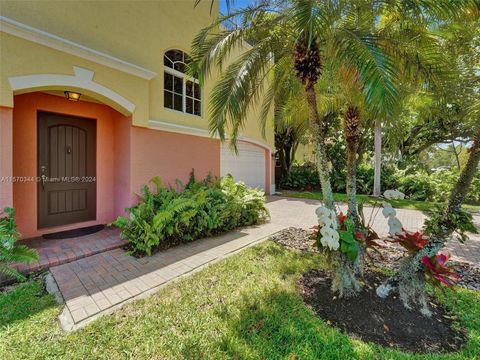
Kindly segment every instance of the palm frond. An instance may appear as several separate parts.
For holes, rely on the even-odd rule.
[[[243,48],[248,41],[248,37],[251,30],[248,20],[266,11],[268,3],[259,3],[261,4],[249,6],[230,12],[226,15],[221,15],[208,26],[200,30],[193,40],[191,58],[189,69],[190,75],[195,75],[202,84],[209,75],[215,65],[221,71],[224,63],[228,60],[233,50]],[[222,24],[236,18],[240,18],[244,19],[242,24],[231,29],[226,29]]]
[[[335,58],[349,67],[355,68],[358,74],[367,107],[372,111],[377,112],[381,114],[390,112],[394,106],[398,98],[398,91],[396,86],[398,70],[395,61],[390,57],[388,53],[381,48],[379,38],[372,34],[365,33],[357,30],[344,28],[339,30],[334,40]]]
[[[272,54],[269,50],[267,42],[257,45],[244,53],[226,69],[212,91],[210,102],[210,119],[209,124],[211,133],[218,134],[221,140],[225,140],[225,126],[229,125],[232,147],[235,148],[234,144],[239,134],[239,130],[244,126],[245,116],[254,103],[259,97],[263,90],[267,75],[273,67]]]

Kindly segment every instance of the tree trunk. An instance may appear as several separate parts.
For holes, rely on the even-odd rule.
[[[344,129],[347,149],[346,153],[347,157],[346,166],[347,174],[346,185],[348,204],[348,216],[352,217],[356,221],[358,220],[358,216],[356,196],[356,166],[357,164],[356,159],[359,142],[360,115],[357,107],[350,105],[344,117]]]
[[[288,174],[287,166],[285,156],[285,151],[283,147],[278,150],[280,166],[281,174],[281,178],[285,178]]]
[[[455,141],[452,142],[453,151],[455,156],[457,167],[458,171],[459,169],[460,171],[461,167],[459,156],[459,153],[457,153],[457,149],[455,145]]]
[[[295,160],[295,155],[298,148],[299,142],[297,141],[296,143],[295,141],[293,145],[292,145],[290,158],[292,159],[289,166],[289,172],[293,164]]]
[[[316,163],[322,190],[323,200],[326,207],[330,209],[334,209],[334,200],[330,180],[327,155],[325,145],[325,136],[318,112],[315,87],[306,85],[305,92],[311,129],[315,137],[316,147]],[[338,294],[339,297],[349,297],[354,296],[359,292],[361,288],[360,284],[356,278],[354,266],[344,253],[337,251],[330,253],[330,262],[333,268],[332,287],[332,291]]]
[[[382,132],[381,123],[378,119],[375,122],[374,146],[375,154],[375,159],[374,180],[374,184],[373,195],[377,197],[381,195],[381,164],[382,158],[381,154],[382,150]]]
[[[432,257],[438,253],[444,246],[448,239],[455,229],[453,225],[450,221],[451,215],[459,211],[477,170],[480,159],[480,130],[479,128],[474,140],[467,163],[462,171],[458,180],[450,195],[448,205],[438,227],[439,230],[435,233],[430,235],[428,242],[419,252],[405,259],[398,272],[381,285],[377,290],[377,294],[381,297],[386,297],[397,288],[403,303],[409,309],[412,303],[420,304],[420,311],[425,315],[430,316],[430,312],[426,298],[425,279],[422,263],[421,262],[424,256]]]
[[[460,210],[461,204],[462,204],[472,182],[475,175],[478,170],[478,165],[480,161],[480,129],[479,129],[474,139],[472,146],[469,150],[470,154],[466,164],[462,172],[461,173],[456,185],[450,194],[449,203],[447,210],[447,214],[450,213],[454,213]]]
[[[317,169],[321,185],[323,198],[326,207],[330,209],[334,209],[334,200],[330,180],[328,162],[325,145],[324,133],[323,133],[317,106],[316,92],[313,86],[306,86],[305,91],[309,117],[310,126],[315,138],[316,152],[316,161]]]

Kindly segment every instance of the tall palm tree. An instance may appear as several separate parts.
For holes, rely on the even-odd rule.
[[[388,39],[388,32],[372,34],[372,11],[385,7],[417,14],[429,10],[433,13],[441,13],[452,10],[457,5],[445,0],[410,0],[406,2],[398,0],[361,0],[355,1],[335,0],[260,0],[254,4],[220,17],[209,26],[201,30],[192,43],[192,60],[191,69],[203,83],[214,67],[220,69],[221,75],[212,92],[210,103],[210,131],[218,135],[223,142],[228,128],[233,146],[244,123],[247,111],[258,103],[263,93],[264,97],[260,122],[264,124],[274,101],[284,79],[294,71],[301,89],[308,113],[310,131],[315,139],[317,167],[325,205],[334,210],[334,201],[330,182],[325,144],[325,128],[318,110],[318,95],[316,85],[322,74],[322,69],[326,61],[356,71],[360,90],[366,106],[371,113],[386,114],[393,108],[397,100],[398,92],[396,87],[397,73],[396,64],[391,55],[395,53],[396,44]],[[341,296],[354,294],[360,287],[353,272],[352,265],[342,253],[335,255],[336,273],[333,282],[333,290],[338,291]],[[252,39],[256,39],[247,50],[233,60],[231,54]],[[226,29],[221,24],[236,19],[237,26]],[[283,31],[269,31],[278,27]]]
[[[273,101],[283,79],[294,71],[301,87],[308,112],[310,131],[315,138],[317,167],[325,205],[334,210],[333,194],[330,183],[322,119],[319,114],[316,87],[326,57],[332,63],[336,63],[348,68],[355,68],[361,84],[361,90],[369,107],[382,113],[396,102],[395,73],[394,64],[382,47],[381,39],[371,35],[367,24],[359,13],[359,7],[348,1],[332,1],[296,0],[292,1],[264,1],[223,16],[198,34],[192,44],[192,69],[203,82],[214,66],[222,68],[221,78],[214,87],[210,102],[210,130],[225,140],[225,129],[229,128],[233,144],[243,124],[247,110],[259,100],[261,93],[265,94],[262,113],[266,115]],[[356,292],[360,288],[347,258],[340,252],[337,258],[337,274],[333,289],[346,296]],[[234,60],[230,59],[231,52],[251,38],[257,39],[248,50]],[[233,18],[239,20],[239,26],[229,30],[222,28],[221,24]],[[261,24],[267,28],[251,27],[252,18],[269,18]],[[285,32],[269,32],[268,28],[281,27]]]

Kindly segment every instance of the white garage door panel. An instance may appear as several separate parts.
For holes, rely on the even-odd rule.
[[[242,143],[237,144],[238,150],[238,155],[231,151],[228,144],[223,144],[221,150],[221,177],[231,173],[235,181],[242,181],[251,187],[259,187],[265,191],[265,160],[264,149],[254,145]]]

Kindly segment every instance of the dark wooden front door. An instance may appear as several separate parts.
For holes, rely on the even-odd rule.
[[[38,175],[41,179],[38,183],[38,227],[42,228],[75,223],[96,219],[96,124],[95,120],[38,111]]]

